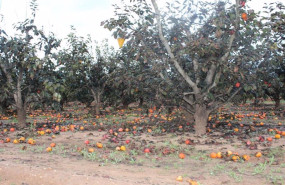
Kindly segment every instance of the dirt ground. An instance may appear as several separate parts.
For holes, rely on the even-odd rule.
[[[146,159],[140,163],[134,164],[130,164],[125,161],[118,163],[108,163],[103,164],[97,161],[91,161],[84,158],[80,152],[75,151],[75,145],[84,147],[84,140],[88,139],[92,142],[100,139],[104,133],[93,131],[92,134],[84,132],[64,132],[52,139],[48,136],[42,136],[37,139],[37,146],[32,146],[25,144],[19,144],[5,143],[0,145],[0,185],[63,185],[68,184],[73,185],[88,185],[113,184],[117,185],[136,184],[189,184],[186,180],[193,179],[204,185],[235,184],[272,184],[263,176],[267,170],[271,172],[275,169],[276,174],[284,177],[285,172],[284,159],[278,159],[278,165],[284,164],[280,167],[275,164],[259,174],[253,175],[254,171],[260,164],[264,164],[267,158],[261,158],[259,159],[252,157],[251,161],[247,161],[242,163],[238,162],[229,161],[222,159],[211,159],[204,156],[213,151],[232,151],[254,155],[255,152],[266,148],[260,148],[257,150],[248,150],[235,138],[230,142],[225,141],[215,136],[216,140],[221,142],[221,144],[204,144],[210,137],[195,139],[196,137],[190,134],[170,139],[172,143],[176,143],[184,138],[192,138],[196,143],[198,140],[202,143],[195,146],[186,152],[186,158],[182,160],[173,155],[164,156],[159,160],[152,160],[157,158],[157,155],[141,156]],[[161,143],[166,139],[172,137],[169,135],[152,137],[145,135],[138,137],[142,140],[146,139],[155,143]],[[65,149],[59,152],[46,153],[44,146],[48,146],[50,142],[61,143],[56,147]],[[284,147],[284,138],[273,144],[272,148],[279,146]],[[175,181],[176,177],[182,175],[184,178],[183,182]],[[198,151],[210,151],[203,154]]]
[[[215,130],[202,137],[197,136],[192,133],[175,131],[171,133],[167,132],[158,134],[143,132],[134,135],[130,132],[119,133],[116,144],[110,141],[112,136],[107,130],[103,131],[93,130],[59,132],[53,139],[52,134],[34,135],[36,145],[30,145],[26,143],[13,144],[13,139],[21,137],[25,131],[20,131],[1,133],[0,139],[11,138],[11,143],[0,142],[0,185],[113,185],[162,185],[188,184],[193,185],[235,185],[239,184],[248,185],[256,184],[261,185],[273,184],[280,185],[285,184],[285,136],[275,140],[275,132],[268,132],[269,128],[277,128],[284,131],[285,119],[274,115],[263,118],[264,126],[257,126],[253,129],[251,125],[240,126],[238,132],[233,131],[239,124],[230,127],[226,125],[211,129]],[[222,152],[223,159],[213,159],[209,157],[211,152]],[[241,158],[236,162],[226,155],[228,151],[232,151],[235,155]],[[57,143],[51,152],[46,152],[46,148],[52,143]],[[126,151],[116,151],[116,146],[126,145]],[[251,123],[252,117],[236,122]],[[246,161],[241,159],[244,154],[249,155],[250,159]],[[103,143],[103,148],[96,148],[96,142]],[[185,160],[178,157],[180,152],[185,153]],[[256,151],[264,154],[259,158],[255,157]],[[143,153],[146,147],[152,151],[148,154]],[[88,153],[89,148],[95,148],[94,153]],[[182,182],[175,180],[179,176],[183,177]],[[187,139],[192,142],[188,145],[184,144]],[[272,137],[274,141],[267,141],[267,137]],[[84,144],[86,140],[90,141],[89,145]],[[131,142],[126,144],[126,139]],[[187,181],[192,180],[192,184]]]

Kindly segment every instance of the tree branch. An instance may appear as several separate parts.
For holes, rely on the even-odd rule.
[[[188,75],[183,69],[175,58],[174,54],[173,54],[169,45],[166,39],[163,35],[161,22],[160,17],[160,13],[159,9],[155,0],[151,0],[154,8],[155,10],[156,15],[155,16],[157,21],[157,25],[159,33],[160,40],[161,40],[163,44],[166,49],[168,54],[169,54],[170,58],[174,64],[175,67],[188,84],[192,87],[195,93],[198,93],[200,90],[197,86],[191,79]]]
[[[221,62],[225,62],[227,59],[230,53],[230,51],[232,47],[232,45],[236,35],[236,31],[239,30],[240,20],[239,5],[240,7],[240,0],[236,0],[236,6],[235,11],[236,15],[235,26],[235,33],[231,35],[229,40],[228,47],[226,50],[226,52],[221,58]]]

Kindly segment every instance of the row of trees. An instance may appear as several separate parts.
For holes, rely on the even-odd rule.
[[[117,51],[105,41],[101,43],[91,40],[90,35],[86,38],[78,36],[75,28],[71,27],[71,32],[64,41],[57,39],[53,33],[47,33],[34,24],[36,12],[36,0],[31,3],[32,14],[31,18],[19,23],[15,27],[17,34],[11,35],[0,29],[0,96],[0,103],[2,110],[7,110],[10,105],[17,110],[19,127],[26,127],[26,114],[27,108],[44,108],[49,105],[55,109],[62,109],[65,102],[78,100],[90,107],[91,101],[95,102],[94,112],[100,115],[100,107],[122,105],[126,107],[131,102],[138,101],[143,106],[145,101],[149,105],[181,106],[195,117],[196,133],[204,135],[209,114],[220,106],[228,102],[251,98],[270,97],[276,102],[276,107],[280,106],[280,101],[285,92],[284,31],[284,7],[281,3],[271,4],[266,7],[267,12],[265,16],[248,9],[244,1],[236,0],[235,4],[220,2],[216,4],[190,0],[176,1],[172,4],[168,3],[166,10],[162,11],[154,0],[149,3],[145,1],[131,1],[115,6],[115,17],[102,22],[103,26],[112,31],[115,38],[125,38],[126,42],[121,50]]]

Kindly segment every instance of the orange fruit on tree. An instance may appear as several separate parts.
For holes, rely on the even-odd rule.
[[[214,153],[214,152],[210,154],[210,157],[213,158],[217,158],[217,153]]]
[[[276,134],[275,137],[275,139],[280,139],[281,137],[281,135],[280,134]]]
[[[244,21],[247,21],[248,17],[247,13],[243,13],[242,12],[241,17]]]
[[[260,152],[258,152],[254,155],[259,158],[260,157],[262,156],[262,153]]]
[[[180,153],[179,156],[180,159],[184,159],[185,158],[185,154],[184,153]]]

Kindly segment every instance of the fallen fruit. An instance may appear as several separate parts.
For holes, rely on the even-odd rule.
[[[182,182],[183,181],[183,177],[182,176],[178,176],[176,179],[176,181]]]
[[[213,153],[210,154],[210,157],[213,158],[217,158],[217,154],[213,152]]]
[[[150,153],[150,149],[149,148],[145,148],[144,151],[144,153]]]
[[[121,151],[125,151],[126,149],[126,147],[125,146],[121,146],[120,149]]]
[[[88,148],[88,152],[91,153],[92,153],[96,150],[93,148]]]
[[[102,148],[103,146],[103,144],[101,143],[96,143],[96,145],[98,148]]]
[[[180,159],[184,159],[185,158],[185,154],[184,153],[180,153],[179,156]]]
[[[258,152],[254,155],[259,158],[260,157],[262,156],[262,153],[260,152]]]
[[[52,150],[52,148],[51,147],[47,147],[46,150],[47,152],[51,152]]]
[[[276,134],[275,137],[275,139],[280,139],[281,137],[281,135],[280,134]]]

